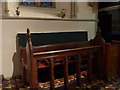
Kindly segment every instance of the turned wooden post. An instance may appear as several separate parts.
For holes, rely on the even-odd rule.
[[[80,68],[81,64],[80,65],[81,61],[81,56],[79,54],[76,59],[76,73],[77,85],[78,86],[80,87],[81,85],[81,72]]]
[[[54,85],[54,59],[52,58],[50,58],[50,89],[53,90],[55,86]]]
[[[90,51],[88,54],[88,78],[89,82],[91,82],[92,72],[92,56]]]
[[[64,63],[64,86],[66,90],[68,87],[68,57],[66,55]]]
[[[103,64],[103,58],[102,51],[103,53],[102,48],[102,46],[97,53],[97,57],[96,55],[97,59],[97,68],[98,66],[97,74],[99,79],[101,80],[103,77],[102,73],[103,74],[102,66]]]

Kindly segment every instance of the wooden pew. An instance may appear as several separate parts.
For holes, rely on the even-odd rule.
[[[55,79],[55,70],[57,66],[61,65],[63,66],[64,88],[66,88],[67,89],[70,85],[68,81],[69,74],[69,70],[70,68],[68,67],[70,63],[74,63],[76,65],[73,67],[77,68],[75,70],[77,81],[76,85],[80,87],[81,85],[81,81],[80,74],[81,76],[81,71],[80,69],[82,65],[81,63],[85,60],[84,56],[86,57],[88,68],[88,81],[94,80],[93,79],[93,72],[94,68],[96,70],[97,78],[100,79],[108,79],[113,77],[116,75],[120,75],[120,67],[119,69],[120,61],[120,41],[115,41],[115,40],[110,43],[106,43],[102,37],[101,34],[102,33],[98,30],[96,35],[95,38],[94,38],[89,41],[81,41],[83,42],[78,41],[74,42],[70,42],[46,45],[41,44],[36,46],[36,43],[34,42],[40,42],[40,40],[38,41],[31,41],[31,35],[28,28],[27,33],[26,43],[25,42],[24,41],[23,46],[26,44],[26,46],[26,48],[21,46],[18,45],[18,53],[20,57],[21,67],[21,75],[24,82],[29,84],[31,88],[39,88],[38,85],[39,80],[37,79],[39,78],[41,74],[38,74],[38,70],[39,70],[42,68],[48,68],[49,70],[49,74],[50,88],[52,89],[56,88],[54,81]],[[43,61],[47,63],[47,65],[39,68],[38,63],[40,64]],[[70,61],[69,57],[73,57],[76,59],[71,61]],[[56,58],[59,58],[64,61],[56,61]],[[95,64],[94,66],[94,62],[96,62],[97,66],[97,68]],[[18,38],[18,44],[20,43]],[[114,51],[114,55],[113,53]]]
[[[37,61],[41,60],[42,59],[48,63],[48,67],[50,72],[49,71],[50,81],[50,88],[53,89],[55,88],[54,81],[54,70],[57,64],[63,64],[64,70],[63,68],[64,74],[64,88],[68,89],[67,88],[69,87],[68,78],[68,67],[69,63],[71,63],[68,58],[70,56],[74,56],[76,58],[74,62],[76,63],[76,70],[77,86],[81,86],[80,70],[81,62],[83,61],[81,57],[81,56],[85,55],[87,57],[88,67],[88,80],[91,81],[92,79],[92,71],[93,67],[92,63],[93,63],[93,59],[94,57],[97,61],[97,73],[99,79],[101,78],[102,72],[101,74],[102,69],[101,65],[102,55],[102,48],[103,48],[101,44],[102,43],[104,42],[100,36],[100,35],[99,31],[97,35],[93,40],[90,41],[92,43],[84,42],[80,43],[78,42],[70,43],[60,44],[56,44],[44,46],[40,46],[34,47],[32,45],[31,39],[31,35],[28,29],[27,31],[27,35],[26,52],[26,57],[24,53],[25,58],[27,57],[27,62],[26,59],[22,62],[27,64],[23,67],[27,67],[27,69],[25,69],[26,75],[25,72],[23,76],[24,78],[29,77],[26,80],[29,84],[31,88],[38,88],[38,72]],[[64,58],[63,63],[56,63],[54,62],[56,57]],[[99,41],[98,43],[94,43],[95,41],[94,40],[98,40],[95,42]],[[96,67],[96,66],[94,67],[95,69]],[[92,46],[89,45],[91,44]],[[24,77],[25,76],[27,77]]]

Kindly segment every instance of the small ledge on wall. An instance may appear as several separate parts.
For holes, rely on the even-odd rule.
[[[31,17],[10,17],[6,16],[8,17],[4,16],[1,18],[4,20],[9,20],[7,19],[12,20],[16,20],[14,19],[19,20],[51,20],[52,22],[52,20],[65,21],[81,21],[94,22],[98,22],[98,19],[78,19],[64,18],[59,18],[61,17],[57,18],[45,18]]]

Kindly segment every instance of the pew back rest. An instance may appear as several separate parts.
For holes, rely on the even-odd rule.
[[[87,31],[77,31],[75,32],[60,32],[46,33],[31,33],[32,45],[35,46],[49,45],[54,44],[66,43],[75,42],[88,41],[88,38]],[[18,33],[17,36],[17,41],[19,46],[25,47],[26,45],[26,34],[24,33]]]

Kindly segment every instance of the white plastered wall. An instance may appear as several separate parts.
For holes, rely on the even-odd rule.
[[[0,75],[2,74],[2,20],[0,19]],[[2,15],[2,2],[0,0],[0,17],[1,19]]]
[[[95,3],[92,7],[88,5],[88,2],[77,2],[77,3],[76,7],[77,5],[76,10],[76,18],[79,19],[97,19],[98,7],[97,3]]]

